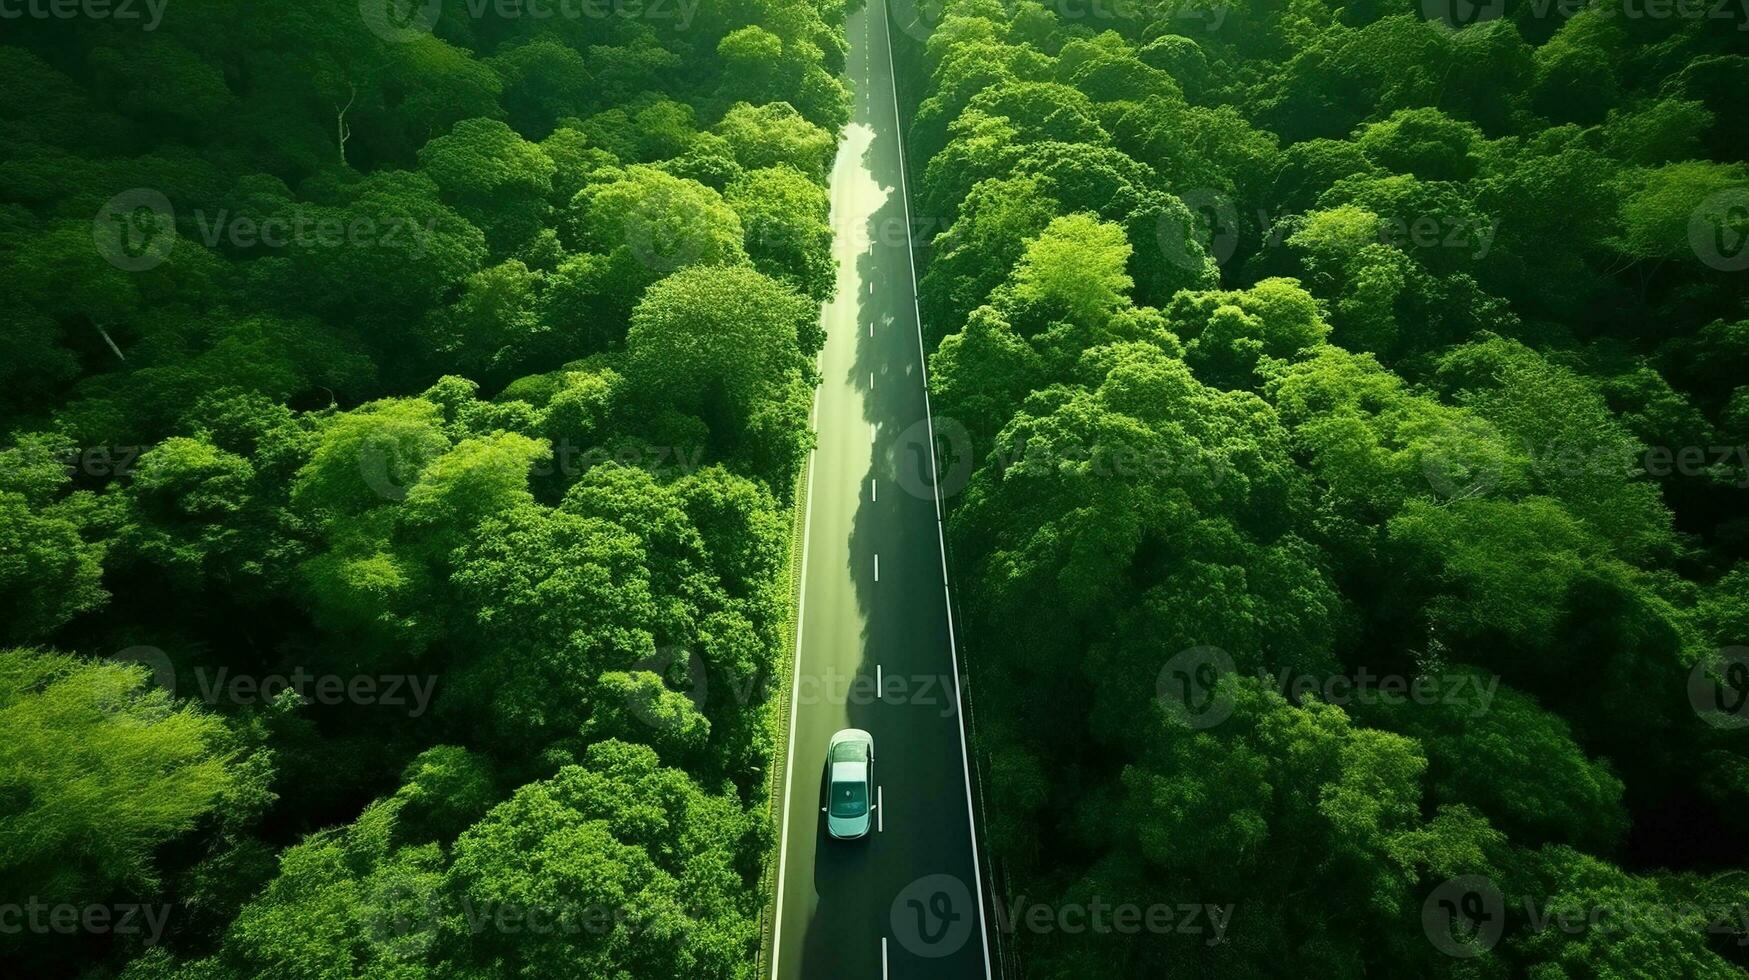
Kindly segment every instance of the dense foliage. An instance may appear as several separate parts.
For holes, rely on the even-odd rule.
[[[125,18],[11,18],[0,46],[0,321],[0,884],[10,911],[39,915],[0,937],[11,975],[216,978],[751,976],[761,864],[773,835],[764,811],[767,681],[780,653],[793,472],[805,454],[819,305],[834,283],[824,177],[848,109],[838,0],[545,5],[398,2],[177,0],[148,29]],[[136,908],[148,916],[63,930],[51,911]]]
[[[977,466],[952,501],[951,544],[967,615],[999,903],[1231,907],[1220,941],[1207,929],[1052,929],[1007,921],[1028,976],[1727,976],[1749,965],[1744,922],[1749,756],[1741,698],[1749,632],[1749,236],[1742,87],[1749,79],[1741,11],[1712,7],[1654,17],[1640,4],[1452,4],[1478,17],[1454,29],[1414,2],[1072,4],[952,0],[914,60],[930,79],[908,128],[920,221],[935,228],[922,285],[938,426]]]

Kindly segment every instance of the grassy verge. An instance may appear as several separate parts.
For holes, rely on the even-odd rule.
[[[783,836],[782,809],[787,760],[792,673],[795,665],[803,547],[809,488],[808,467],[803,465],[796,477],[789,548],[784,577],[789,600],[782,634],[784,645],[778,669],[772,679],[776,694],[768,701],[766,722],[772,735],[772,760],[767,769],[767,808],[776,833],[763,861],[760,886],[761,904],[760,936],[755,976],[763,977],[769,973],[774,953],[772,946],[778,910],[775,903],[779,853]]]

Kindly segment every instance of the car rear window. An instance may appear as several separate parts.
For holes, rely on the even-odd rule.
[[[845,818],[863,816],[867,810],[867,786],[861,782],[833,783],[831,796],[830,811],[831,816]]]

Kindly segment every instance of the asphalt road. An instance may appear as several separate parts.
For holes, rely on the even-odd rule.
[[[814,412],[819,445],[812,455],[800,620],[783,822],[773,977],[788,979],[989,977],[986,920],[978,880],[956,665],[933,471],[907,212],[885,8],[877,1],[850,17],[848,70],[856,105],[832,174],[831,193],[839,270],[836,300],[822,311],[827,336]],[[846,726],[870,731],[875,745],[876,829],[863,841],[828,839],[821,809],[828,738]]]

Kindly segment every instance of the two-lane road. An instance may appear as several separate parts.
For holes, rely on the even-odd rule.
[[[987,937],[974,838],[959,683],[936,498],[908,215],[886,11],[879,1],[850,17],[848,69],[856,104],[830,180],[839,272],[836,299],[822,311],[827,335],[814,411],[818,445],[811,459],[788,763],[785,778],[773,976],[782,980],[990,976]],[[875,743],[876,827],[864,841],[828,839],[821,810],[827,741],[846,726],[868,730]]]

